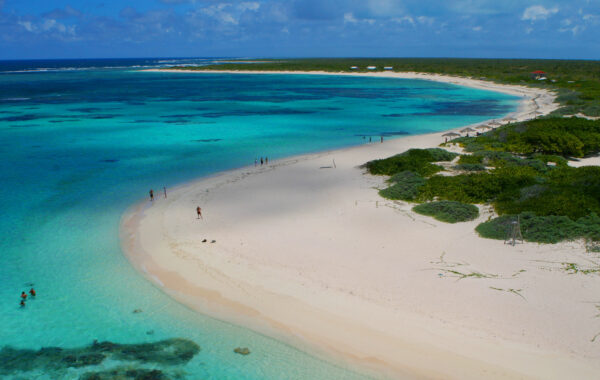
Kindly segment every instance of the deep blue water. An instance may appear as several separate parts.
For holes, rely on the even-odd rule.
[[[0,237],[0,349],[0,378],[76,378],[87,372],[118,368],[157,368],[171,375],[194,379],[348,379],[364,377],[256,333],[194,313],[170,299],[133,270],[120,251],[118,234],[119,218],[127,207],[145,197],[149,188],[162,189],[193,178],[254,163],[254,158],[265,155],[273,159],[292,155],[362,144],[371,136],[394,137],[438,131],[499,117],[517,109],[516,97],[426,81],[332,76],[274,75],[177,74],[140,72],[135,69],[178,63],[201,63],[213,60],[189,60],[150,59],[140,60],[0,61]],[[50,346],[68,348],[88,346],[95,340],[123,343],[153,342],[171,338],[185,338],[196,342],[203,349],[187,363],[107,360],[98,365],[57,365],[57,360],[39,360],[24,370],[5,347],[36,350]],[[19,293],[34,284],[39,295],[24,308],[19,308]],[[252,354],[245,357],[232,353],[233,347],[250,346]]]

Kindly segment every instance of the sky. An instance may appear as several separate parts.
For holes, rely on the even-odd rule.
[[[0,59],[95,58],[140,57],[454,57],[600,59],[600,0],[445,0],[253,0],[247,1],[193,0],[0,0]]]

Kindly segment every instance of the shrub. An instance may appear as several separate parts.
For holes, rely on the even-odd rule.
[[[464,163],[466,164],[461,164],[454,166],[454,169],[462,171],[482,171],[487,170],[485,166],[481,164],[474,164]]]
[[[457,154],[438,148],[431,149],[411,149],[403,153],[384,159],[371,161],[366,164],[367,169],[371,174],[380,175],[393,175],[405,171],[411,171],[425,177],[430,176],[442,170],[441,166],[432,164],[432,162],[447,161],[451,161]]]
[[[434,176],[428,179],[424,186],[419,188],[419,193],[416,199],[423,202],[432,200],[437,198],[443,200],[451,200],[466,203],[486,203],[495,201],[497,199],[511,199],[518,198],[519,194],[519,189],[526,186],[530,186],[539,182],[536,178],[537,174],[534,170],[528,167],[515,167],[513,168],[506,168],[496,169],[491,172],[470,174],[465,174],[454,176]]]
[[[463,138],[459,140],[467,151],[474,152],[484,150],[497,150],[527,155],[538,153],[550,155],[581,157],[595,153],[600,152],[600,121],[595,121],[579,118],[548,117],[504,126],[480,136],[472,138]]]
[[[436,219],[443,222],[452,223],[462,222],[476,219],[479,215],[479,211],[476,206],[453,201],[440,201],[436,202],[426,203],[413,207],[413,211],[420,214],[434,217]]]
[[[380,195],[385,198],[395,200],[401,200],[410,201],[414,199],[418,193],[419,188],[427,181],[424,178],[410,171],[406,171],[393,175],[388,181],[393,184],[385,189],[379,191]]]
[[[483,160],[484,157],[480,155],[476,155],[472,154],[473,155],[461,155],[458,161],[458,164],[480,164],[484,161]]]
[[[600,240],[600,217],[594,213],[575,221],[565,216],[536,216],[534,213],[526,212],[519,215],[521,230],[524,240],[533,242],[546,243],[555,243],[565,240],[572,240],[580,238],[586,238],[595,241]],[[476,231],[484,238],[497,239],[505,239],[512,228],[512,222],[516,220],[518,216],[512,215],[498,217],[483,223],[476,227]]]

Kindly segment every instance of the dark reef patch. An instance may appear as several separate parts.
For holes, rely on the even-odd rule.
[[[191,142],[195,142],[208,143],[222,141],[222,139],[216,138],[214,139],[201,139],[191,140]]]
[[[184,119],[175,119],[173,120],[168,120],[164,121],[164,123],[169,124],[187,124],[191,122],[190,120]]]
[[[100,162],[111,163],[115,163],[119,161],[118,159],[102,159],[104,160],[100,160]]]
[[[83,107],[79,108],[72,108],[68,110],[74,112],[89,113],[95,113],[103,110],[102,108],[88,107]]]
[[[201,117],[205,114],[176,114],[174,115],[164,115],[160,116],[160,118],[175,119],[181,119],[195,117]]]
[[[0,376],[17,372],[39,370],[46,371],[57,371],[98,365],[108,359],[124,362],[134,362],[138,364],[180,365],[189,362],[201,349],[195,342],[186,339],[174,338],[151,343],[131,344],[123,344],[108,342],[95,342],[91,345],[78,348],[45,347],[38,350],[24,349],[18,349],[6,346],[0,350]]]
[[[412,113],[411,116],[428,116],[458,115],[481,116],[493,116],[510,112],[512,108],[510,106],[499,103],[497,101],[488,99],[474,101],[438,102],[430,106],[421,107],[427,112]]]
[[[98,372],[90,372],[83,374],[80,378],[80,380],[110,380],[117,379],[150,380],[167,380],[175,377],[168,376],[162,371],[155,369],[142,369],[120,368],[116,368],[116,369]]]
[[[274,110],[255,111],[245,110],[237,110],[226,112],[215,112],[205,113],[201,116],[208,118],[216,118],[232,116],[259,116],[282,115],[307,114],[313,114],[317,111],[296,110],[292,109],[276,109]]]
[[[24,121],[35,120],[41,118],[42,118],[42,116],[34,114],[25,114],[23,115],[15,116],[11,116],[0,118],[0,121]]]
[[[119,116],[121,115],[109,114],[100,114],[98,115],[92,115],[87,118],[92,119],[107,119],[114,118]]]

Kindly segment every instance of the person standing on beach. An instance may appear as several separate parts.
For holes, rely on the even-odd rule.
[[[381,136],[381,143],[383,143],[383,136]]]
[[[166,187],[163,187],[164,193],[164,197],[166,200],[167,196]]]
[[[258,162],[257,158],[255,158],[254,164],[255,168],[257,166],[257,162]]]
[[[149,192],[150,200],[153,201],[154,196],[153,191],[151,188]]]
[[[261,167],[263,165],[264,161],[263,162],[263,157],[260,158]]]
[[[268,164],[268,157],[265,157],[265,164],[269,165]]]
[[[198,206],[196,210],[197,212],[197,219],[203,219],[201,211],[201,208]]]

